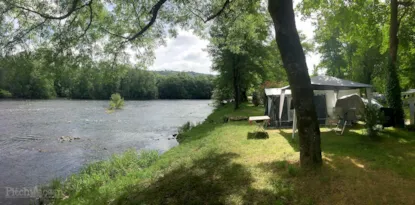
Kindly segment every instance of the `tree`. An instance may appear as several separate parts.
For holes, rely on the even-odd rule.
[[[320,142],[320,132],[313,100],[314,95],[306,63],[305,56],[295,24],[295,19],[292,1],[277,1],[269,0],[268,8],[274,23],[276,39],[284,66],[286,70],[291,91],[293,98],[294,107],[296,110],[296,116],[298,120],[298,127],[300,142],[300,162],[302,167],[310,167],[322,164],[322,160]]]
[[[398,17],[398,8],[399,4],[405,6],[409,6],[414,3],[410,1],[404,2],[398,2],[398,0],[390,0],[390,10],[389,45],[389,50],[387,83],[386,96],[387,101],[390,107],[394,110],[394,114],[396,126],[400,127],[404,127],[404,114],[402,106],[401,91],[398,75],[398,69],[397,58],[399,41],[398,36],[399,25],[401,20]]]
[[[23,45],[29,42],[27,34],[37,31],[42,34],[38,42],[51,39],[58,39],[54,42],[61,46],[72,46],[81,42],[88,46],[80,46],[78,51],[90,52],[91,56],[98,55],[93,48],[96,42],[105,43],[102,53],[113,53],[115,62],[118,58],[120,53],[126,49],[127,45],[132,46],[138,51],[150,54],[152,49],[166,34],[168,30],[173,36],[176,25],[186,28],[196,28],[196,31],[202,31],[201,25],[217,17],[226,18],[226,14],[231,13],[247,4],[247,0],[182,1],[178,0],[172,1],[163,0],[137,1],[126,2],[121,0],[114,0],[108,5],[104,1],[92,0],[86,1],[78,0],[66,1],[58,5],[54,4],[48,5],[43,2],[22,2],[15,0],[9,0],[1,8],[3,16],[9,17],[1,19],[2,23],[11,18],[17,20],[18,25],[22,25],[14,36],[16,29],[8,24],[1,28],[6,34],[3,40],[2,54],[5,55],[10,50],[16,49],[16,41]],[[273,20],[276,33],[276,39],[293,94],[294,104],[298,118],[301,152],[300,157],[301,165],[306,167],[321,164],[320,135],[313,99],[313,92],[308,74],[304,53],[295,25],[293,5],[291,0],[269,0],[269,12]],[[167,30],[163,25],[172,25]],[[66,19],[62,27],[60,20]],[[25,14],[20,16],[19,12]]]
[[[259,56],[257,53],[263,53],[262,49],[268,33],[267,23],[264,15],[260,13],[260,6],[259,2],[253,1],[249,1],[238,10],[228,14],[226,18],[216,18],[210,29],[210,39],[209,52],[213,59],[212,69],[219,72],[219,80],[223,82],[218,85],[230,87],[233,91],[235,109],[239,108],[240,103],[247,100],[247,92],[251,84],[255,79],[256,75],[262,71],[258,66],[254,59]],[[223,87],[218,90],[226,90]]]
[[[226,18],[216,18],[210,28],[210,39],[209,52],[213,59],[212,69],[219,72],[217,90],[225,93],[225,95],[215,95],[221,97],[227,97],[226,92],[232,90],[235,105],[235,109],[238,109],[240,103],[247,100],[247,93],[259,88],[265,81],[285,81],[286,76],[282,66],[277,47],[275,42],[270,38],[271,34],[270,25],[271,27],[271,20],[269,16],[265,14],[266,10],[262,9],[259,1],[253,1],[246,4],[239,10],[227,15]]]
[[[314,16],[316,27],[314,40],[317,44],[317,49],[321,55],[321,60],[318,67],[324,71],[329,75],[369,84],[374,84],[376,91],[385,91],[384,80],[386,78],[385,69],[387,62],[385,50],[383,45],[384,39],[383,35],[388,12],[385,4],[374,1],[355,1],[351,2],[343,1],[336,1],[328,2],[322,1],[318,2],[305,0],[300,5],[300,9],[306,17]]]
[[[300,7],[303,13],[307,16],[311,16],[311,12],[317,15],[317,20],[316,41],[320,44],[319,51],[322,53],[323,59],[320,66],[327,69],[327,73],[333,75],[341,77],[342,73],[349,73],[344,77],[366,83],[373,83],[377,91],[386,92],[387,99],[389,106],[394,109],[397,126],[403,126],[403,116],[401,96],[401,88],[408,88],[413,85],[414,68],[413,63],[413,52],[411,48],[414,33],[413,28],[413,18],[415,14],[412,1],[398,1],[382,2],[374,0],[372,1],[334,1],[330,2],[305,0]],[[406,49],[400,51],[399,47]],[[400,40],[398,40],[398,31],[399,35]]]

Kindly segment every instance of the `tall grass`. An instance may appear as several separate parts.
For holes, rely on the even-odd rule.
[[[159,155],[157,151],[143,151],[139,153],[135,150],[132,149],[120,155],[113,155],[109,160],[93,163],[83,168],[80,172],[69,177],[63,182],[55,180],[46,188],[53,190],[54,195],[52,201],[55,204],[61,203],[78,204],[106,204],[113,199],[118,197],[121,193],[130,190],[125,190],[125,187],[130,187],[146,177],[147,173],[146,169],[159,159]],[[44,203],[49,199],[44,198],[40,200]],[[117,185],[111,186],[115,181]]]

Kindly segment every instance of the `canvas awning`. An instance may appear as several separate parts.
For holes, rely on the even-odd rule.
[[[265,88],[265,92],[266,96],[280,96],[282,92],[282,90],[285,88]],[[291,91],[289,90],[285,90],[285,95],[291,95]]]
[[[372,85],[360,83],[342,79],[330,76],[315,76],[310,78],[312,86],[313,86],[313,90],[346,90],[362,88],[370,88],[374,87]],[[289,89],[289,85],[285,87],[281,88],[282,89]]]
[[[402,93],[402,97],[404,102],[409,104],[410,118],[410,124],[415,124],[415,89],[410,89],[410,90],[403,92]]]
[[[371,100],[372,92],[371,90],[373,86],[372,85],[355,82],[348,80],[340,79],[335,77],[329,76],[315,76],[310,78],[312,87],[313,87],[313,90],[335,90],[333,91],[337,92],[340,90],[350,90],[354,89],[365,88],[368,101],[369,104],[371,104]],[[291,90],[289,90],[290,86],[286,86],[278,89],[280,89],[279,93],[281,94],[280,98],[280,102],[279,119],[281,120],[282,113],[282,109],[284,102],[284,97],[287,91],[290,91],[290,95],[291,94]],[[293,132],[292,136],[293,138],[295,133],[296,127],[296,116],[294,113]],[[295,109],[294,112],[295,114]]]

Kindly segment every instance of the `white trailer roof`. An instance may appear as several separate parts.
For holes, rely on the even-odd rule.
[[[281,94],[281,92],[282,88],[265,88],[265,92],[266,96],[280,96]],[[287,89],[289,90],[285,90],[285,95],[291,95],[291,90]]]

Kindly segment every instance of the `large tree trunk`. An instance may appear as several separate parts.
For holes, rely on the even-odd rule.
[[[313,91],[307,67],[304,53],[296,27],[292,0],[269,0],[269,11],[273,20],[276,35],[276,39],[288,78],[293,98],[294,107],[296,110],[297,123],[298,127],[300,143],[300,163],[302,167],[311,167],[322,164],[322,160],[320,144],[320,132],[313,100]]]
[[[237,60],[235,55],[233,53],[232,59],[233,75],[233,79],[234,97],[234,110],[239,109],[240,99],[240,91],[239,80],[239,76],[237,64]]]
[[[241,88],[240,102],[248,102],[248,98],[246,89],[244,87],[243,89]]]
[[[402,106],[401,91],[399,80],[397,72],[397,64],[398,38],[398,31],[399,27],[398,16],[398,0],[391,0],[390,8],[391,10],[390,22],[389,39],[389,56],[388,60],[389,60],[388,66],[386,90],[386,98],[389,106],[394,110],[395,122],[397,127],[404,127],[404,115]]]

